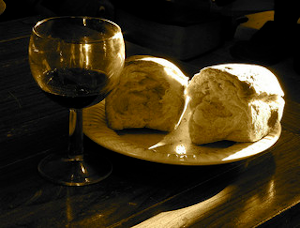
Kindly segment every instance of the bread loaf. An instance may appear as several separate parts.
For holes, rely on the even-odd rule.
[[[223,140],[227,140],[239,142],[255,142],[268,134],[281,119],[283,114],[284,102],[283,98],[284,94],[277,79],[273,73],[262,66],[246,64],[223,64],[204,68],[197,74],[193,77],[188,86],[187,93],[190,99],[189,107],[191,111],[191,116],[189,120],[189,131],[192,142],[196,144],[205,144]]]
[[[179,68],[167,60],[161,58],[149,56],[140,55],[130,57],[126,60],[125,65],[120,77],[119,85],[109,94],[105,100],[106,104],[106,116],[109,127],[115,130],[121,130],[127,128],[146,128],[155,129],[163,131],[169,131],[173,130],[181,115],[185,102],[185,96],[184,92],[188,82],[188,78],[183,74]]]

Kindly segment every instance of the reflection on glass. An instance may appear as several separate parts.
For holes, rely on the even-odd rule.
[[[66,185],[77,186],[85,185],[95,183],[103,179],[109,175],[112,169],[110,163],[103,158],[95,158],[90,154],[84,153],[83,143],[82,120],[82,109],[86,107],[91,106],[103,100],[110,91],[116,86],[119,81],[119,75],[123,68],[125,56],[125,47],[123,38],[120,27],[114,23],[105,19],[82,17],[58,17],[54,18],[49,18],[39,22],[33,28],[29,46],[29,60],[32,74],[35,80],[44,93],[51,99],[61,105],[70,109],[69,130],[70,141],[68,152],[47,156],[39,165],[39,172],[45,177],[54,182]]]

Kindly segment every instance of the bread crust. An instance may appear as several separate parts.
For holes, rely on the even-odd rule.
[[[276,77],[272,72],[262,66],[247,64],[222,64],[204,68],[197,74],[191,80],[187,90],[188,95],[191,99],[189,106],[192,113],[189,122],[189,131],[192,142],[196,144],[205,144],[223,140],[229,140],[239,142],[255,142],[268,134],[282,118],[284,103],[283,98],[284,94]]]
[[[128,128],[147,128],[165,131],[169,131],[173,130],[181,115],[185,102],[185,90],[188,83],[188,78],[183,74],[179,68],[167,60],[157,57],[142,55],[129,57],[126,61],[124,68],[121,74],[119,85],[106,97],[106,115],[108,126],[115,130],[120,130]]]

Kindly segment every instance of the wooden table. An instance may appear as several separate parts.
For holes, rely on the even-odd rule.
[[[49,153],[64,149],[66,145],[68,126],[68,111],[46,98],[32,79],[29,67],[27,50],[31,28],[35,22],[36,18],[26,18],[18,20],[0,23],[0,173],[0,227],[130,227],[136,225],[136,227],[231,227],[276,226],[280,227],[298,225],[300,221],[298,214],[300,210],[300,103],[286,99],[286,106],[282,123],[282,134],[277,144],[266,152],[239,162],[213,166],[177,166],[153,163],[124,156],[104,149],[85,137],[85,147],[110,158],[114,166],[113,174],[100,183],[84,187],[65,187],[53,184],[40,177],[36,168],[39,160]],[[186,71],[193,72],[197,67],[187,67]]]

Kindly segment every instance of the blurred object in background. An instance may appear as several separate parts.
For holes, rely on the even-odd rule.
[[[244,61],[253,62],[257,64],[268,65],[274,65],[296,54],[296,52],[298,57],[298,52],[294,51],[299,48],[300,29],[297,23],[300,16],[300,5],[299,1],[289,0],[273,0],[274,16],[274,20],[269,20],[261,26],[257,32],[248,40],[236,42],[234,46],[230,50],[231,55],[236,58]]]
[[[220,12],[225,15],[236,16],[242,16],[259,12],[273,10],[274,8],[274,0],[232,0],[234,1],[226,0],[211,0],[217,3],[213,5],[214,9],[215,10]]]
[[[2,0],[0,0],[0,15],[5,11],[6,5],[4,1]]]
[[[116,10],[115,13],[116,16],[115,21],[120,25],[127,40],[147,48],[157,51],[158,53],[183,60],[192,58],[217,48],[226,39],[233,36],[232,29],[231,17],[224,16],[217,12],[211,12],[212,0],[147,0],[143,1],[135,0],[129,0],[125,1],[119,0],[112,0]]]
[[[114,8],[109,0],[20,0],[11,0],[6,2],[6,8],[4,13],[0,16],[0,21],[14,20],[15,19],[38,15],[44,18],[56,16],[71,16],[69,15],[78,16],[85,16],[100,17],[108,19],[112,19],[114,16]],[[3,0],[0,0],[0,12],[2,8]]]
[[[100,17],[108,19],[112,19],[114,16],[114,7],[109,0],[39,0],[38,4],[36,4],[36,8],[39,14],[45,17],[58,16],[83,16]]]
[[[138,0],[111,0],[115,7],[122,9],[127,12],[140,18],[161,23],[167,24],[184,25],[198,22],[210,16],[210,12],[211,0],[146,0],[142,1]]]

